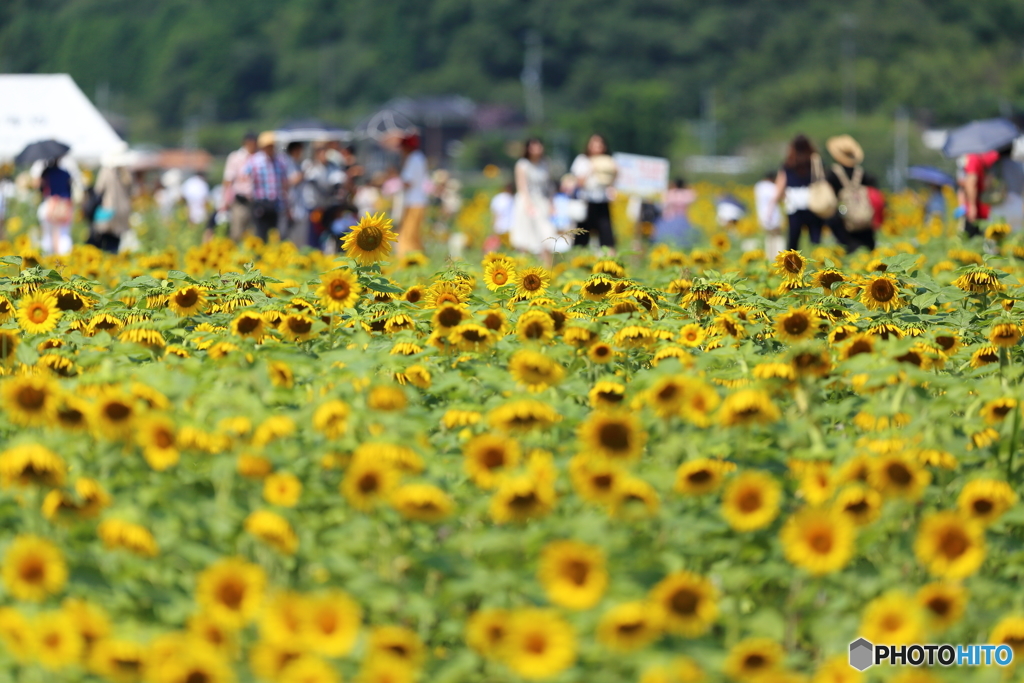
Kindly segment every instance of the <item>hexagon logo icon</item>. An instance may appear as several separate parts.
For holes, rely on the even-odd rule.
[[[859,638],[850,644],[849,649],[849,662],[850,666],[862,672],[873,665],[873,644],[863,638]]]

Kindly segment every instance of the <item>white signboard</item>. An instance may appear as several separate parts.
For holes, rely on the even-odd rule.
[[[670,167],[668,159],[663,158],[621,153],[614,153],[614,158],[617,165],[617,176],[615,185],[618,190],[625,193],[646,197],[663,194],[668,188]]]

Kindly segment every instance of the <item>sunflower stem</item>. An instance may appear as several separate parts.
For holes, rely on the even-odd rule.
[[[1013,466],[1020,421],[1020,408],[1015,406],[1007,461],[1006,477],[1008,482],[1013,482]]]

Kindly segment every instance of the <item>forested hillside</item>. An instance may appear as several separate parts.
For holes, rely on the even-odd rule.
[[[656,99],[657,109],[675,118],[699,118],[711,102],[729,137],[719,145],[736,144],[803,114],[842,106],[844,74],[855,74],[857,112],[886,112],[904,104],[916,118],[942,124],[1024,108],[1024,2],[1017,0],[721,0],[263,0],[5,0],[0,3],[0,70],[12,72],[70,72],[90,96],[109,88],[114,106],[128,113],[151,112],[160,128],[178,128],[191,116],[202,115],[206,121],[259,120],[314,114],[350,119],[395,95],[460,93],[478,100],[521,104],[524,37],[533,29],[543,38],[545,115],[555,122],[639,96]],[[844,52],[856,69],[843,70]]]

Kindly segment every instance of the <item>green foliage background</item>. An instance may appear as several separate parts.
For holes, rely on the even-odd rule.
[[[1024,107],[1024,5],[1016,0],[853,0],[841,4],[823,0],[482,0],[160,0],[6,0],[0,4],[0,72],[70,72],[89,95],[108,83],[112,106],[132,116],[133,135],[157,136],[180,129],[193,116],[208,122],[278,122],[283,116],[317,114],[348,123],[396,94],[460,93],[478,100],[522,104],[521,74],[525,33],[534,28],[543,36],[547,118],[575,131],[599,124],[610,128],[615,145],[652,152],[673,136],[672,125],[655,134],[659,120],[699,119],[710,88],[714,90],[719,152],[778,133],[780,127],[814,113],[839,111],[842,91],[840,72],[844,12],[855,18],[857,101],[859,113],[891,116],[897,106],[907,106],[917,117],[943,125]],[[616,128],[614,124],[635,119],[650,125]],[[623,109],[633,101],[638,109],[624,118]]]

